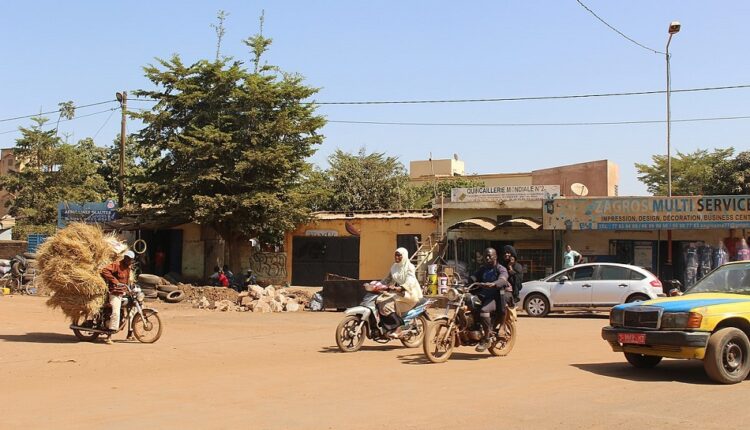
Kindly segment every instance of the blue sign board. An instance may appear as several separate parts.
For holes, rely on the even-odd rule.
[[[110,199],[105,202],[86,202],[82,204],[69,202],[62,202],[58,204],[58,209],[57,224],[58,228],[64,228],[68,223],[75,222],[81,222],[91,224],[110,222],[117,218],[116,203]]]

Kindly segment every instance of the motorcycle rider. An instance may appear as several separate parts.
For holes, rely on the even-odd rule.
[[[409,311],[423,297],[421,286],[416,278],[414,265],[409,261],[408,252],[405,248],[398,248],[394,255],[394,262],[388,274],[380,283],[391,287],[395,293],[385,293],[378,297],[376,303],[382,317],[383,326],[388,330],[394,330],[389,336],[396,339],[401,336],[401,328],[403,321],[400,315]]]
[[[113,343],[111,337],[119,329],[120,315],[122,301],[122,297],[127,291],[127,286],[130,280],[130,275],[131,267],[136,254],[131,250],[127,250],[120,261],[116,261],[102,268],[100,273],[107,284],[109,292],[108,297],[108,302],[112,309],[108,325],[109,332],[105,339],[105,343],[110,345]]]
[[[495,312],[499,322],[505,317],[505,308],[507,301],[507,297],[506,292],[512,292],[512,288],[508,281],[508,272],[504,266],[498,263],[496,250],[490,247],[485,249],[484,254],[484,264],[475,274],[471,276],[471,281],[482,285],[479,289],[473,293],[481,299],[480,321],[484,328],[484,334],[482,339],[476,348],[476,352],[483,352],[489,347],[490,337],[493,330],[492,317],[492,312]]]
[[[512,295],[515,304],[520,300],[520,291],[522,287],[523,277],[523,266],[517,262],[517,253],[513,246],[509,245],[505,245],[503,249],[504,263],[505,266],[508,271],[508,281],[512,288]]]

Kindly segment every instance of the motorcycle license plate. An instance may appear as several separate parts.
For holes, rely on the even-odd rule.
[[[645,333],[618,333],[618,342],[624,344],[637,344],[641,345],[645,344],[645,337],[646,337]]]

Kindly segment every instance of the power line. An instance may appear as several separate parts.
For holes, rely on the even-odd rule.
[[[76,120],[82,118],[93,116],[112,111],[115,111],[119,109],[119,107],[114,107],[116,108],[112,108],[84,115],[76,116],[70,119],[61,119],[60,123],[61,122],[66,122]],[[0,136],[1,135],[17,132],[21,130],[17,129],[19,128],[11,130],[0,132]]]
[[[567,126],[590,126],[613,125],[628,125],[664,123],[666,120],[645,120],[623,121],[593,122],[544,123],[437,123],[415,122],[396,122],[364,121],[328,120],[329,123],[377,125],[416,126],[454,126],[477,127],[544,127]],[[698,122],[728,120],[733,120],[750,119],[750,116],[731,116],[727,117],[696,118],[684,119],[672,119],[671,122]]]
[[[102,125],[97,131],[92,138],[93,139],[95,140],[98,135],[101,131],[106,125],[113,115],[117,109],[111,109],[110,115],[108,116]]]
[[[655,90],[653,91],[621,92],[581,94],[552,96],[533,96],[498,98],[456,99],[415,100],[377,101],[344,101],[322,102],[307,102],[302,104],[331,105],[372,105],[395,104],[425,104],[458,103],[497,102],[520,101],[552,100],[605,97],[647,95],[664,94],[667,90]],[[750,84],[692,88],[682,89],[672,89],[670,93],[689,92],[698,92],[750,88]],[[141,101],[156,102],[156,99],[136,99],[136,101]]]
[[[605,21],[579,0],[576,0],[580,5],[600,21],[608,27],[626,39],[638,46],[657,54],[666,55],[665,53],[651,48],[644,45],[640,43],[629,37]]]
[[[37,116],[58,113],[62,111],[62,108],[54,111],[42,112],[34,114],[27,115],[10,118],[0,119],[0,122],[4,122],[22,119],[29,118]],[[85,105],[77,106],[73,106],[77,109],[105,104],[114,102],[117,100],[110,100]]]

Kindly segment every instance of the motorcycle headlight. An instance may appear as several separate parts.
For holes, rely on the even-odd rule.
[[[455,288],[450,288],[446,293],[446,298],[450,301],[456,301],[458,300],[460,295],[458,290]]]
[[[612,309],[610,313],[610,318],[609,318],[611,327],[612,326],[620,326],[624,325],[624,310],[620,309]]]
[[[681,312],[677,313],[663,313],[661,321],[661,329],[675,329],[696,328],[700,327],[702,320],[702,314],[695,312]]]
[[[143,301],[145,298],[145,293],[141,292],[138,292],[136,296],[136,298],[138,302],[143,302]]]

